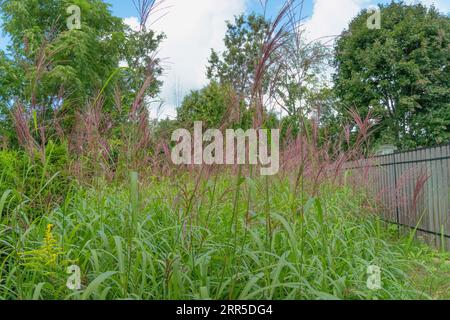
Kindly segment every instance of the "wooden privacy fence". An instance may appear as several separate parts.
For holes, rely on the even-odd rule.
[[[450,250],[450,145],[431,148],[426,148],[380,156],[370,159],[345,164],[346,175],[368,186],[369,191],[377,198],[382,208],[382,218],[389,222],[412,229],[416,229],[418,237],[435,246]]]

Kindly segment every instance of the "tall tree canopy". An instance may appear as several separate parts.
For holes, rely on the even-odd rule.
[[[214,81],[200,90],[191,91],[183,100],[181,106],[177,110],[177,120],[185,127],[192,127],[195,121],[202,121],[205,127],[212,128],[218,128],[225,124],[231,126],[237,125],[241,128],[249,128],[251,125],[251,114],[249,110],[245,108],[244,104],[237,98],[233,88],[229,85],[220,84]]]
[[[285,22],[287,26],[282,33],[282,40],[273,46],[278,48],[270,53],[272,62],[265,72],[262,80],[264,95],[270,97],[267,108],[272,107],[283,110],[291,119],[290,123],[298,127],[300,119],[309,114],[317,108],[312,100],[319,93],[321,80],[319,76],[328,61],[329,51],[325,46],[318,42],[313,41],[308,42],[304,34],[304,30],[300,27],[302,16],[298,17],[294,5],[290,10]],[[271,28],[274,22],[268,20],[263,16],[253,14],[247,16],[243,15],[236,17],[234,21],[227,23],[227,32],[224,39],[225,50],[221,53],[212,50],[207,71],[208,78],[222,84],[231,85],[237,95],[243,99],[245,105],[245,98],[252,95],[252,88],[258,63],[261,63],[261,55],[265,55],[264,45],[268,38],[274,34]]]
[[[46,98],[58,92],[61,87],[80,103],[84,103],[85,98],[92,95],[94,90],[99,90],[104,82],[118,65],[120,57],[120,50],[123,46],[125,26],[120,18],[112,16],[107,4],[99,0],[39,0],[9,0],[0,2],[0,8],[3,15],[3,30],[10,36],[11,44],[8,49],[11,57],[10,64],[16,64],[19,70],[26,66],[30,69],[22,70],[31,76],[37,75],[29,72],[32,68],[35,73],[42,73],[41,84],[42,96]],[[77,5],[81,10],[81,29],[68,30],[66,20],[69,16],[67,9],[72,5]],[[22,78],[21,85],[17,90],[17,96],[26,95],[27,79]],[[44,70],[38,70],[41,61],[45,66]]]
[[[368,11],[362,11],[351,23],[348,30],[344,31],[337,42],[335,56],[335,65],[337,69],[335,76],[336,93],[340,100],[339,109],[343,113],[350,108],[355,109],[364,116],[371,110],[380,120],[375,136],[379,143],[391,143],[403,148],[434,145],[446,142],[450,136],[450,18],[438,12],[434,7],[428,8],[422,5],[409,5],[394,2],[381,8],[381,29],[371,29],[367,28]]]
[[[210,80],[214,80],[223,84],[231,85],[239,95],[245,95],[249,93],[252,83],[252,81],[260,53],[262,44],[269,28],[269,23],[264,17],[253,14],[248,16],[242,15],[235,17],[234,22],[227,21],[227,31],[224,39],[224,43],[226,48],[224,52],[218,53],[213,49],[209,60],[209,64],[207,68],[207,75]]]
[[[62,120],[64,129],[70,130],[75,113],[87,104],[94,102],[101,92],[104,111],[108,111],[113,119],[125,116],[133,103],[134,96],[139,94],[141,98],[137,103],[142,104],[146,96],[157,95],[161,83],[156,79],[161,73],[159,62],[152,53],[156,51],[163,37],[145,28],[135,31],[126,26],[121,18],[113,16],[107,3],[99,0],[0,0],[0,13],[3,17],[2,29],[9,37],[11,42],[7,49],[7,54],[0,53],[0,75],[6,75],[0,79],[0,119],[5,127],[10,126],[9,112],[13,103],[19,100],[24,106],[25,112],[30,113],[35,112],[40,123],[45,123],[54,118],[56,113]],[[68,28],[67,19],[72,13],[67,9],[74,5],[80,8],[81,28]],[[127,68],[118,68],[121,62],[127,62]],[[151,77],[150,86],[145,82]]]

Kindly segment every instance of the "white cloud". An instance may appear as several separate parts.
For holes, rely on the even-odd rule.
[[[151,25],[152,29],[164,32],[167,37],[160,49],[159,57],[165,60],[165,66],[164,85],[162,89],[162,97],[165,101],[166,105],[163,115],[175,116],[175,107],[181,95],[185,94],[193,89],[198,89],[207,83],[206,74],[206,67],[211,47],[220,50],[224,47],[223,40],[226,30],[226,20],[232,20],[233,16],[239,14],[245,10],[245,0],[198,0],[194,2],[185,0],[167,0],[165,5],[170,7],[167,11],[167,15],[163,17]],[[138,27],[138,20],[133,16],[124,20],[133,27]],[[155,116],[154,109],[151,115]]]
[[[130,17],[123,19],[124,23],[131,27],[132,29],[136,31],[139,30],[139,22],[137,18],[135,17]]]
[[[341,0],[337,1],[323,0],[315,0],[311,18],[306,21],[304,26],[306,29],[308,39],[315,40],[320,39],[323,43],[333,39],[333,37],[338,35],[348,26],[350,22],[359,12],[362,9],[371,2],[367,0]]]
[[[348,26],[351,21],[362,9],[371,7],[377,4],[377,1],[373,0],[341,0],[337,1],[323,0],[314,0],[314,5],[311,17],[305,22],[305,26],[308,35],[308,39],[314,40],[319,38],[323,42],[325,42],[333,39],[333,37],[338,35]],[[450,0],[406,0],[405,3],[412,4],[419,2],[430,7],[433,3],[437,9],[445,13],[450,12]]]
[[[307,19],[302,27],[307,32],[305,34],[307,41],[319,41],[327,45],[333,45],[338,35],[340,35],[345,28],[347,28],[352,19],[365,7],[370,6],[370,0],[341,0],[337,1],[323,0],[314,0],[313,10],[309,19]],[[322,75],[324,84],[331,85],[332,75],[335,70],[331,67],[326,67]]]

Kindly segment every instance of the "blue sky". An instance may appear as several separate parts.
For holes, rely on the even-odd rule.
[[[118,16],[123,17],[127,17],[135,15],[136,13],[132,0],[105,0],[112,5],[113,13]],[[248,0],[246,4],[246,12],[256,11],[257,12],[261,12],[261,6],[259,0]],[[282,3],[282,1],[273,0],[269,2],[269,13],[274,14],[276,10]],[[313,4],[313,0],[306,0],[304,5],[305,11],[308,15],[312,12]],[[195,0],[184,0],[186,1],[190,1],[195,8]],[[214,1],[216,0],[209,0]],[[334,1],[336,0],[329,0]]]
[[[157,20],[150,28],[166,33],[167,38],[160,49],[159,54],[163,60],[165,68],[164,81],[161,97],[164,102],[165,108],[162,115],[175,116],[175,108],[180,102],[183,96],[191,90],[200,88],[207,83],[205,68],[212,47],[220,51],[223,47],[223,38],[226,31],[225,20],[232,20],[233,16],[242,13],[261,12],[260,0],[164,0],[170,8],[165,11],[166,15],[158,21],[158,13],[149,20]],[[305,0],[303,14],[305,18],[304,27],[310,39],[317,39],[324,36],[339,35],[355,15],[361,10],[379,3],[387,3],[391,0]],[[131,0],[104,0],[111,4],[111,8],[114,15],[124,18],[126,23],[133,27],[137,26],[136,11]],[[434,4],[443,12],[450,13],[450,0],[420,0],[427,5]],[[274,16],[285,0],[268,0],[269,5],[268,16]],[[4,36],[0,35],[0,50],[8,43]],[[407,3],[413,3],[419,0],[403,0]],[[153,116],[157,116],[158,110],[152,110]]]

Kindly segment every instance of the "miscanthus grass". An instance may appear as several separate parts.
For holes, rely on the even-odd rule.
[[[0,228],[0,299],[412,299],[449,298],[441,279],[448,276],[448,271],[441,268],[440,291],[435,293],[432,272],[436,266],[431,263],[433,252],[426,247],[396,238],[395,228],[391,228],[364,210],[366,198],[344,187],[325,190],[317,197],[303,197],[302,210],[293,213],[294,199],[288,181],[243,178],[215,177],[183,187],[170,180],[156,180],[139,184],[136,175],[132,175],[129,183],[113,186],[101,182],[95,187],[72,188],[62,205],[38,219],[26,223],[19,219],[23,205],[13,209],[14,215],[2,217]],[[67,267],[75,264],[81,269],[81,289],[73,291],[67,288]],[[381,290],[370,290],[367,286],[367,268],[373,264],[381,268]],[[0,202],[0,207],[8,206],[7,194]],[[193,189],[198,193],[192,198]],[[44,259],[47,253],[52,259]],[[434,258],[443,261],[445,257]]]

